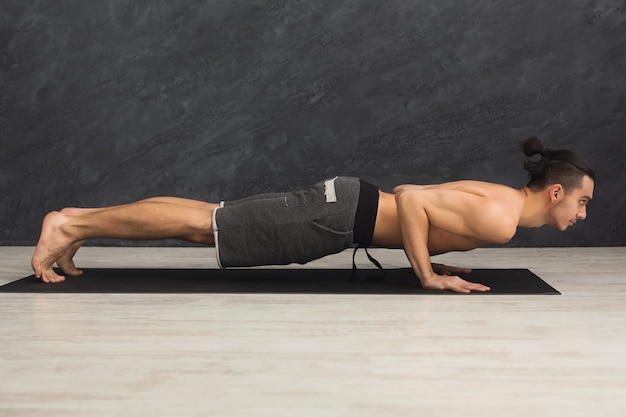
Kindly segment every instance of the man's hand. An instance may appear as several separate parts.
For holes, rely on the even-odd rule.
[[[435,263],[431,263],[432,268],[435,273],[441,275],[455,275],[461,273],[470,273],[473,271],[468,268],[449,266],[442,264]]]
[[[458,273],[467,273],[471,272],[471,269],[446,266],[441,264],[432,264],[434,273],[427,279],[422,282],[422,287],[426,289],[448,290],[450,291],[462,293],[469,293],[472,291],[476,291],[485,292],[490,290],[490,288],[482,284],[469,282],[457,276],[451,274]]]

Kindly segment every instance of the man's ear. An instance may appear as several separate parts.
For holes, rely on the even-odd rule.
[[[563,198],[565,194],[563,186],[560,184],[553,184],[553,185],[549,187],[549,197],[551,202],[556,202]]]

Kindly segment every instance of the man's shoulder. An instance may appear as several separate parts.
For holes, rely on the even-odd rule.
[[[519,217],[519,191],[511,187],[502,184],[470,180],[449,183],[441,189],[449,189],[459,191],[470,196],[466,198],[462,197],[458,201],[468,205],[468,226],[475,236],[492,243],[506,243],[516,234]]]

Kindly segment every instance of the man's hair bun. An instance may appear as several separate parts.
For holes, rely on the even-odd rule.
[[[581,157],[575,153],[569,150],[550,150],[537,137],[532,137],[523,141],[520,147],[527,158],[524,163],[524,168],[529,174],[529,181],[528,186],[535,190],[542,189],[550,184],[559,183],[569,190],[573,189],[580,185],[583,176],[587,175],[593,180],[595,180],[595,173],[589,164]],[[537,155],[541,155],[540,159],[532,158]]]
[[[537,137],[532,137],[525,140],[522,144],[522,149],[524,153],[527,157],[531,157],[539,154],[543,157],[548,157],[548,150],[545,146]]]

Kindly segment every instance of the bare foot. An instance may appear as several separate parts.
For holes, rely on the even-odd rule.
[[[75,243],[70,246],[68,250],[66,250],[60,258],[55,261],[59,268],[61,268],[64,273],[71,276],[79,276],[83,274],[83,271],[77,268],[74,263],[73,258],[76,253],[80,248],[84,242],[84,240]]]
[[[55,262],[59,261],[71,271],[70,276],[78,270],[72,266],[71,256],[67,256],[64,254],[73,255],[81,245],[76,246],[77,242],[73,241],[71,237],[64,232],[62,226],[67,223],[67,216],[59,212],[50,212],[44,219],[41,234],[31,262],[31,264],[36,276],[44,281],[53,283],[63,281],[66,277],[58,275],[52,268]]]

